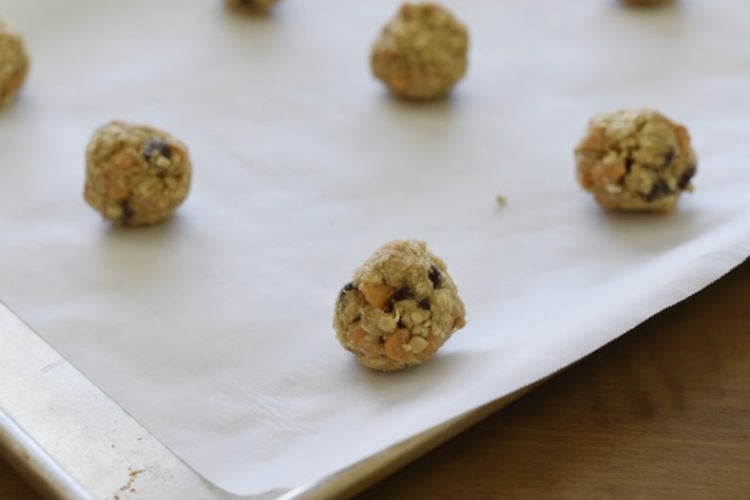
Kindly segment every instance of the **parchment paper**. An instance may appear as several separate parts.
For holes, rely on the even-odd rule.
[[[396,9],[397,1],[285,0],[269,20],[230,16],[217,1],[4,1],[2,14],[25,34],[33,60],[32,74],[20,100],[0,114],[0,298],[95,382],[206,478],[235,493],[250,494],[312,482],[445,420],[545,376],[587,354],[653,314],[715,280],[750,254],[750,108],[750,44],[745,42],[750,6],[744,0],[680,1],[668,8],[636,10],[606,0],[503,2],[495,0],[445,1],[471,29],[471,65],[467,76],[449,100],[419,106],[393,101],[370,75],[367,65],[370,43]],[[385,375],[365,371],[338,345],[330,325],[335,296],[357,266],[379,245],[394,238],[421,238],[446,261],[466,303],[469,322],[428,365],[409,372]],[[665,217],[606,214],[575,183],[572,150],[594,112],[652,105],[690,128],[700,161],[695,194],[683,197],[675,214]],[[171,223],[134,231],[109,228],[82,200],[85,146],[94,128],[114,118],[149,123],[168,130],[190,145],[195,171],[192,194]],[[495,205],[498,193],[508,198],[506,208]]]

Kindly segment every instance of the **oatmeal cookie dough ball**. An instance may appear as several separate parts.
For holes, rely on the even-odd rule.
[[[583,188],[593,193],[598,203],[606,209],[613,209],[667,213],[673,210],[681,193],[692,190],[691,180],[696,172],[696,156],[690,144],[690,137],[685,127],[670,120],[653,109],[627,110],[595,115],[590,121],[587,133],[575,150],[578,179]]]
[[[243,11],[254,14],[265,14],[269,12],[278,1],[279,0],[224,0],[227,7],[234,10]]]
[[[121,226],[139,226],[153,224],[168,218],[188,195],[191,178],[191,167],[186,145],[165,132],[146,126],[134,125],[119,121],[114,121],[95,131],[89,143],[86,154],[86,180],[84,194],[85,200],[105,218]]]
[[[452,333],[465,325],[465,313],[464,306],[443,261],[428,251],[424,242],[413,240],[401,241],[397,240],[384,245],[355,271],[353,281],[345,285],[341,291],[335,308],[334,325],[339,340],[345,348],[355,354],[360,363],[369,368],[382,371],[394,371],[418,365],[426,361],[445,343]]]
[[[465,74],[467,66],[468,32],[465,26],[455,19],[451,13],[435,3],[407,4],[401,7],[395,19],[385,26],[380,36],[373,46],[371,54],[371,68],[375,77],[385,83],[391,92],[398,97],[417,100],[424,100],[437,98],[447,94],[451,89]]]
[[[25,81],[28,72],[29,64],[29,59],[22,38],[17,34],[11,31],[1,19],[0,21],[0,108],[9,103],[15,96]]]

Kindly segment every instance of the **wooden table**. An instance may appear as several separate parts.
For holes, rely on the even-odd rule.
[[[623,337],[600,350],[501,411],[365,492],[363,499],[400,498],[470,499],[479,498],[696,498],[721,499],[750,498],[750,260],[724,278],[688,300],[656,316]],[[0,499],[36,499],[31,489],[0,461]]]

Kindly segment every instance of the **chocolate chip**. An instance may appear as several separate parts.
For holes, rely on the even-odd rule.
[[[122,213],[121,218],[122,223],[126,224],[135,216],[135,212],[131,207],[129,203],[130,199],[126,199],[120,205]]]
[[[426,298],[419,301],[418,304],[419,307],[424,310],[429,310],[430,308],[430,303],[429,299],[426,299]]]
[[[654,185],[652,189],[645,197],[646,201],[650,202],[666,196],[670,195],[674,193],[667,183],[664,180],[660,179]]]
[[[384,312],[388,313],[392,312],[395,306],[395,301],[400,301],[414,297],[414,292],[410,288],[405,286],[398,289],[388,300],[384,307],[382,308]]]
[[[395,301],[399,301],[404,300],[409,298],[413,298],[414,294],[412,290],[408,287],[402,287],[395,292],[391,298]]]
[[[672,163],[676,155],[676,153],[674,149],[670,149],[666,155],[665,154],[664,162],[662,168],[666,168],[670,166]]]
[[[145,160],[150,162],[154,155],[158,153],[166,159],[170,159],[172,155],[172,152],[168,144],[162,140],[158,138],[153,138],[148,141],[144,147],[142,155]]]
[[[678,181],[677,185],[680,190],[685,190],[689,186],[692,179],[696,172],[695,168],[693,167],[685,171]]]
[[[625,164],[626,172],[630,172],[632,168],[634,161],[629,155],[627,158],[626,156]]]
[[[432,265],[429,272],[428,277],[431,282],[432,282],[433,288],[437,289],[441,286],[442,280],[442,276],[440,270],[436,266]]]
[[[345,285],[344,285],[339,294],[339,298],[338,299],[339,301],[343,299],[347,292],[348,292],[354,289],[354,286],[352,282],[350,282]]]

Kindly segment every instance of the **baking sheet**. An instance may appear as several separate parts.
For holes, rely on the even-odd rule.
[[[622,8],[615,2],[589,0],[569,5],[547,0],[520,5],[483,0],[445,2],[471,27],[471,70],[449,100],[418,106],[393,101],[368,74],[367,57],[370,43],[399,2],[285,1],[269,20],[232,17],[214,2],[112,2],[42,0],[5,4],[3,14],[24,33],[34,58],[31,79],[22,96],[0,119],[0,228],[0,298],[177,454],[218,486],[243,495],[310,483],[408,437],[538,379],[587,354],[649,316],[711,282],[750,254],[748,102],[750,48],[743,41],[749,7],[738,0],[684,1],[670,7],[645,11]],[[381,243],[397,237],[421,237],[445,261],[467,305],[469,322],[428,365],[404,374],[381,375],[363,370],[336,343],[330,324],[334,298],[355,267]],[[684,197],[676,213],[668,217],[606,215],[574,183],[572,150],[592,112],[646,105],[656,107],[689,126],[700,161],[695,195]],[[150,123],[169,130],[189,144],[195,168],[192,196],[171,223],[140,230],[116,230],[105,225],[81,200],[84,147],[94,127],[114,118]],[[509,199],[506,208],[495,205],[498,193]]]

